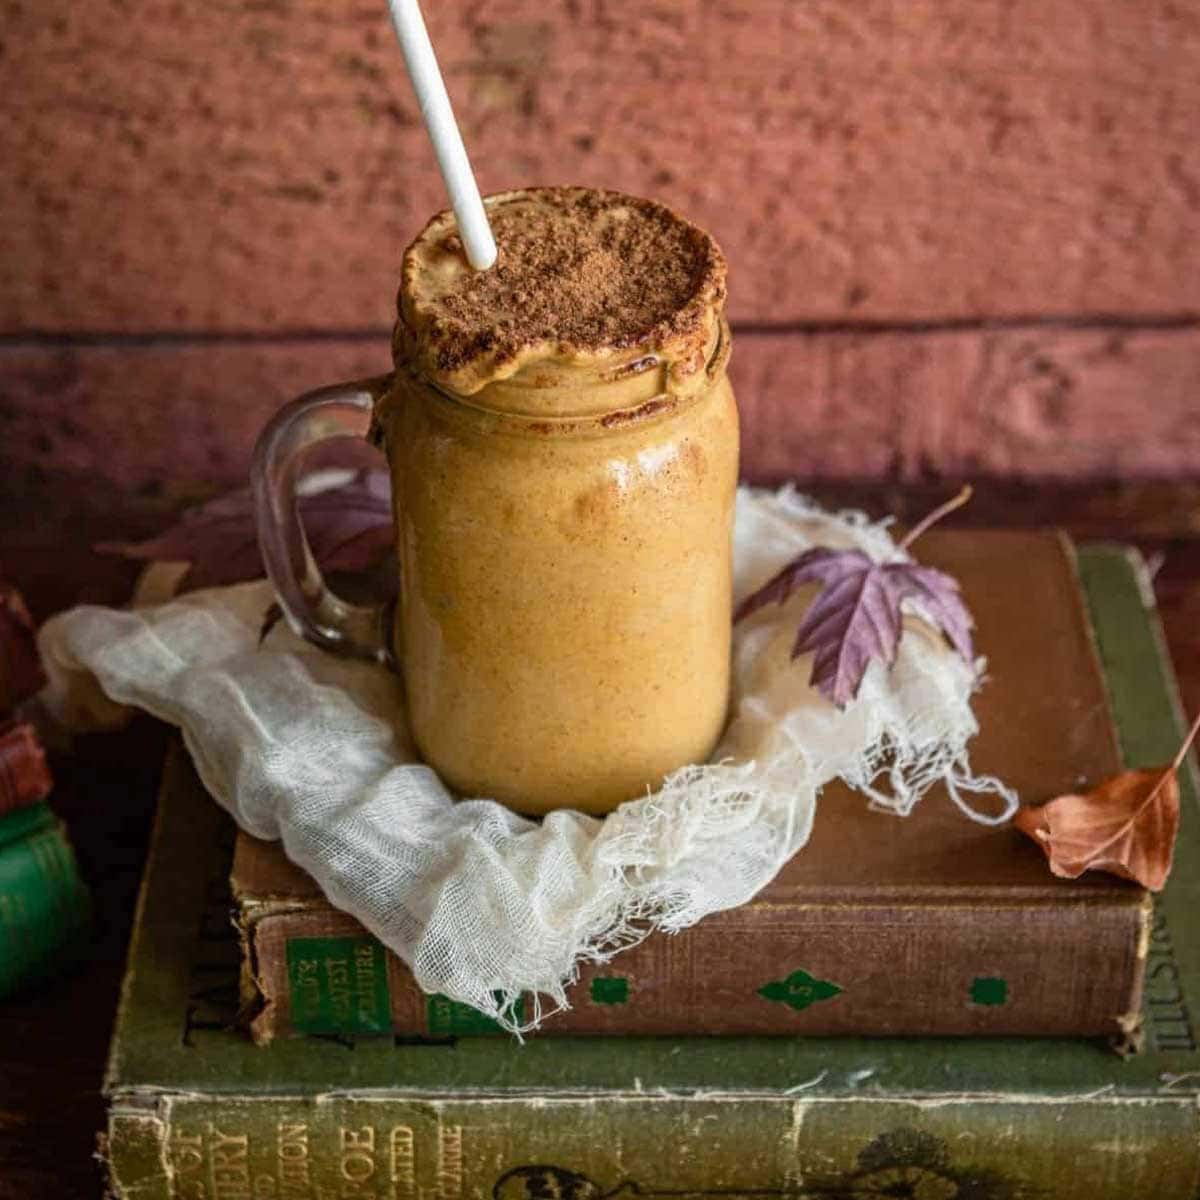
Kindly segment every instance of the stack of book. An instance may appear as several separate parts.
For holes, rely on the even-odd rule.
[[[1139,886],[1101,875],[1068,882],[1051,876],[1039,849],[1013,830],[969,823],[942,794],[930,793],[907,820],[869,811],[862,797],[827,791],[809,844],[755,900],[673,937],[656,936],[581,976],[564,1011],[523,1045],[499,1033],[471,1009],[419,991],[404,965],[322,897],[277,848],[236,833],[178,753],[168,764],[106,1084],[110,1115],[104,1146],[115,1197],[575,1197],[905,1197],[935,1200],[1194,1198],[1200,1185],[1200,1061],[1189,997],[1200,996],[1199,848],[1191,767],[1182,776],[1185,810],[1173,877],[1154,905]],[[1183,729],[1148,590],[1135,557],[1116,547],[1075,550],[1057,534],[929,533],[921,557],[959,577],[976,620],[990,679],[979,696],[975,768],[1003,775],[1031,803],[1094,784],[1123,766],[1169,762]]]
[[[58,966],[88,926],[89,903],[65,830],[45,802],[53,787],[43,748],[33,725],[14,716],[18,706],[40,688],[43,680],[34,640],[33,623],[19,593],[12,586],[0,583],[0,997],[26,985]]]

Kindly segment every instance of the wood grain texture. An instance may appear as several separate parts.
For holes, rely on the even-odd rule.
[[[996,331],[788,335],[735,332],[732,374],[742,414],[742,476],[753,481],[998,476],[1046,479],[1184,476],[1200,459],[1200,328],[1130,332],[1029,327]],[[387,334],[357,339],[260,339],[112,344],[11,345],[0,347],[0,435],[5,469],[0,475],[0,511],[83,512],[82,520],[164,514],[190,499],[244,483],[253,442],[268,417],[288,398],[312,387],[388,369]]]
[[[661,196],[715,231],[732,261],[731,314],[740,321],[773,322],[1094,313],[1175,313],[1200,310],[1200,280],[1191,251],[1200,236],[1200,71],[1200,10],[1174,0],[841,0],[644,0],[497,0],[427,5],[430,28],[485,189],[537,182],[587,182]],[[5,101],[0,117],[0,330],[276,329],[377,327],[389,321],[400,251],[443,197],[382,4],[351,0],[95,1],[6,0],[4,30]]]
[[[271,414],[291,397],[316,386],[385,371],[391,363],[385,334],[374,339],[253,341],[0,347],[0,438],[5,466],[0,492],[28,506],[44,501],[67,503],[72,492],[87,488],[100,511],[109,497],[158,506],[173,495],[178,499],[247,482],[248,461],[255,438]]]
[[[1176,331],[1030,328],[876,334],[830,333],[799,337],[766,336],[735,339],[734,379],[743,413],[743,467],[748,478],[892,478],[910,482],[929,477],[1005,476],[1044,479],[1086,478],[1186,477],[1200,461],[1200,326]]]

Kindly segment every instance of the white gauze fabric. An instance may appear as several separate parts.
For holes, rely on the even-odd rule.
[[[906,616],[895,667],[872,662],[857,699],[840,712],[808,686],[811,658],[789,659],[796,627],[814,591],[809,588],[735,627],[731,721],[712,761],[677,770],[655,791],[599,819],[564,809],[535,822],[486,799],[458,799],[415,754],[406,727],[400,681],[381,667],[327,655],[279,625],[259,646],[261,621],[273,598],[268,583],[259,582],[199,592],[134,612],[82,606],[48,621],[39,638],[50,682],[46,702],[68,724],[106,724],[131,705],[178,726],[206,788],[250,835],[282,842],[287,855],[313,876],[333,905],[350,913],[409,965],[422,988],[474,1006],[514,1032],[532,1027],[564,1005],[581,962],[605,960],[655,929],[671,932],[752,898],[808,840],[821,785],[840,777],[882,807],[904,816],[931,785],[940,780],[970,816],[963,792],[991,792],[1000,798],[999,813],[974,817],[989,823],[1006,820],[1017,799],[1000,781],[971,774],[966,745],[978,729],[969,704],[983,664],[965,664],[915,610]],[[739,600],[800,552],[814,545],[857,548],[882,561],[899,554],[885,527],[855,514],[827,515],[789,490],[770,495],[743,489],[737,498],[734,590]],[[516,1018],[513,1002],[522,995],[524,1023]]]

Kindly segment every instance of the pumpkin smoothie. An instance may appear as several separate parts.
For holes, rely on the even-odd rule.
[[[376,406],[376,428],[391,461],[401,584],[394,634],[414,738],[425,759],[464,796],[488,796],[529,814],[568,806],[599,814],[656,786],[672,769],[707,758],[724,726],[729,688],[732,520],[738,452],[737,413],[726,372],[730,336],[723,318],[726,264],[711,237],[662,205],[616,193],[574,188],[517,190],[485,200],[500,256],[488,272],[471,271],[449,213],[434,217],[405,254],[394,343],[395,381]]]

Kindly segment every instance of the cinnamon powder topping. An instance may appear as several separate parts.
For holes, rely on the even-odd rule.
[[[713,238],[663,205],[614,192],[579,188],[536,188],[494,195],[485,201],[499,251],[495,266],[479,273],[469,267],[450,211],[436,215],[404,254],[396,344],[397,359],[408,358],[433,379],[461,394],[471,394],[491,381],[511,375],[529,363],[547,360],[624,363],[633,355],[655,353],[670,364],[672,381],[686,388],[689,377],[701,372],[716,332],[725,295],[725,261]]]

